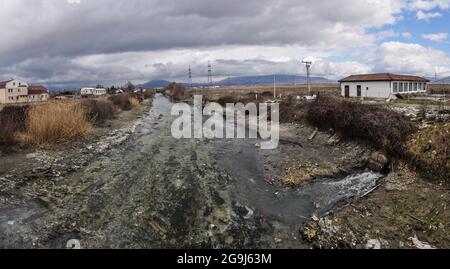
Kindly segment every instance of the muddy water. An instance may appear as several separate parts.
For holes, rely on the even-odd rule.
[[[298,237],[298,227],[314,213],[325,214],[337,208],[343,201],[360,196],[375,186],[381,175],[370,173],[357,174],[341,179],[322,179],[298,189],[276,187],[265,182],[262,155],[255,145],[259,141],[251,139],[241,140],[173,139],[170,129],[173,118],[169,115],[172,103],[162,95],[156,95],[151,111],[139,125],[135,133],[127,142],[92,161],[87,167],[59,179],[53,185],[51,195],[43,201],[38,197],[24,198],[21,205],[1,208],[0,247],[64,248],[69,239],[78,239],[84,248],[201,248],[205,247],[222,248],[305,248],[310,247]],[[7,220],[15,219],[14,225],[5,224]]]

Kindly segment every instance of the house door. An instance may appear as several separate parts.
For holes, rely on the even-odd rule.
[[[349,86],[345,86],[345,98],[349,98],[350,96],[350,87]]]
[[[362,95],[362,89],[361,85],[358,85],[357,88],[357,97],[361,97]]]

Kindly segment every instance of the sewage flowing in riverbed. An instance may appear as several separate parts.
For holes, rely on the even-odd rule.
[[[0,208],[0,247],[25,248],[65,248],[68,240],[77,239],[83,248],[199,248],[205,247],[224,248],[309,248],[308,244],[299,240],[298,227],[316,213],[322,215],[336,209],[345,201],[359,197],[374,187],[381,175],[369,172],[358,173],[341,179],[319,179],[300,188],[290,188],[270,185],[264,179],[264,159],[261,149],[254,147],[258,139],[185,139],[177,140],[171,136],[171,125],[174,118],[170,115],[172,103],[162,95],[156,95],[150,112],[136,124],[135,131],[128,139],[97,156],[80,169],[55,178],[46,178],[23,182],[7,199],[20,200],[17,204],[2,204]],[[217,122],[224,120],[216,117]]]

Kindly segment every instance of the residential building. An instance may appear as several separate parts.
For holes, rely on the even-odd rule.
[[[9,79],[11,80],[4,81],[0,81],[0,103],[2,104],[6,104],[23,103],[28,102],[28,85],[27,83],[17,79]]]
[[[82,88],[80,92],[81,95],[84,96],[98,96],[105,95],[107,94],[107,90],[103,88]]]
[[[39,86],[31,85],[28,88],[28,101],[31,102],[45,101],[49,99],[49,93],[48,89],[43,86]]]
[[[398,98],[406,95],[415,94],[426,93],[427,91],[428,84],[431,80],[417,76],[401,75],[386,73],[380,74],[372,74],[352,75],[339,81],[341,88],[342,96],[347,97],[372,98],[397,99]]]

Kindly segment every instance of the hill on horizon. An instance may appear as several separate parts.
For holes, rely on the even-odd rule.
[[[227,78],[213,83],[212,86],[240,86],[263,85],[271,85],[274,81],[274,75],[262,75],[258,76],[240,76]],[[275,75],[275,79],[277,84],[306,84],[306,76],[301,76],[287,75],[282,74],[278,75]],[[152,88],[165,87],[172,82],[165,80],[152,80],[146,83],[138,85],[137,86],[145,88]],[[311,77],[311,83],[335,83],[335,82],[322,77]],[[193,83],[192,86],[197,87],[208,86],[208,83]],[[188,83],[181,83],[186,85]]]

